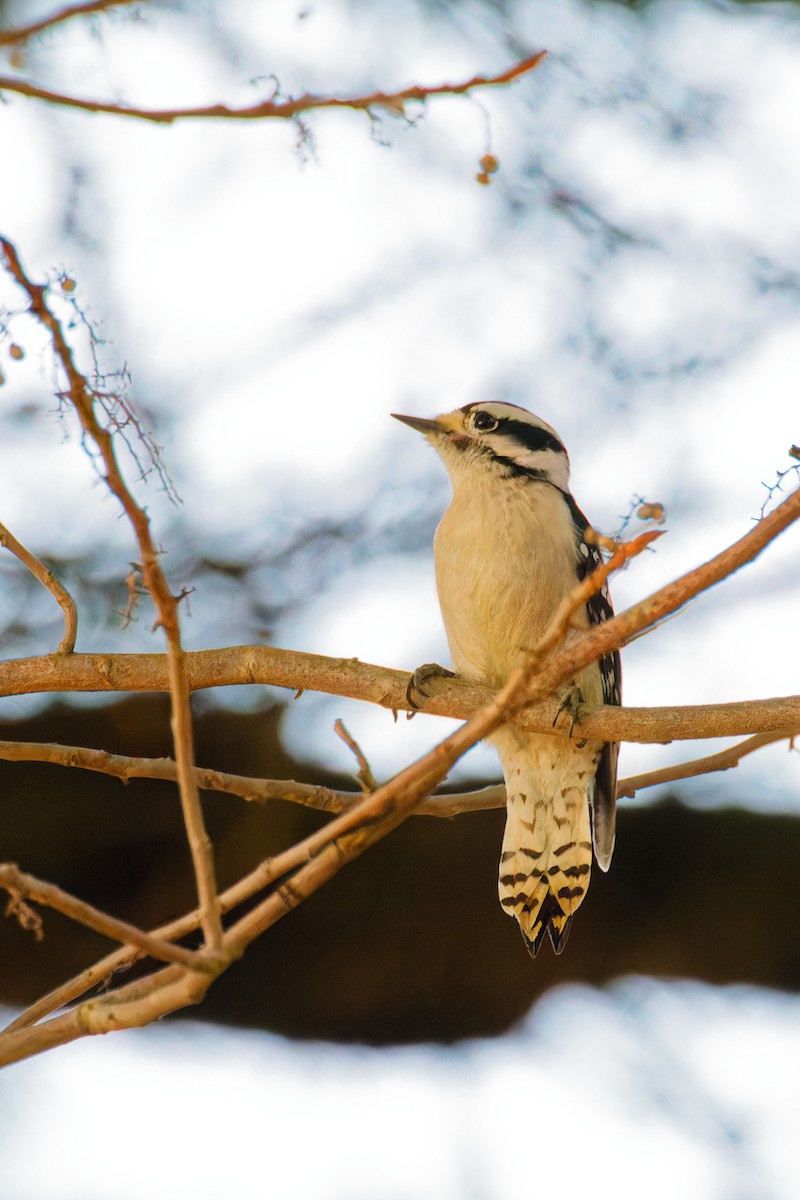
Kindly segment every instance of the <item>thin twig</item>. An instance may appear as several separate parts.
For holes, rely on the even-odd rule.
[[[9,45],[18,45],[41,33],[53,28],[62,23],[75,17],[87,16],[106,11],[111,8],[141,2],[141,0],[91,0],[91,2],[70,6],[58,11],[50,16],[28,25],[6,30],[0,30],[0,46]]]
[[[768,745],[787,740],[787,734],[759,734],[715,754],[635,776],[619,781],[617,797],[633,797],[637,791],[654,786],[735,768],[744,757]]]
[[[359,745],[347,729],[341,719],[337,719],[334,724],[334,731],[353,753],[359,767],[357,778],[361,784],[362,792],[369,793],[377,790],[378,784],[370,765]]]
[[[8,272],[27,295],[31,313],[48,331],[56,358],[66,378],[67,389],[63,396],[71,402],[79,418],[86,438],[96,447],[104,468],[106,485],[122,506],[138,543],[144,582],[153,600],[166,640],[173,737],[178,774],[179,792],[203,918],[203,932],[207,951],[215,955],[220,952],[222,937],[212,846],[205,825],[198,791],[193,774],[193,741],[189,688],[180,633],[179,600],[172,595],[162,569],[146,511],[136,503],[125,481],[118,463],[112,431],[100,423],[95,410],[94,394],[86,378],[78,368],[60,323],[47,304],[47,286],[34,284],[24,269],[12,243],[0,236],[0,245]]]
[[[297,98],[284,100],[272,98],[241,107],[233,107],[221,104],[184,108],[150,109],[82,98],[48,90],[14,77],[0,76],[0,93],[11,92],[58,106],[89,112],[107,114],[163,124],[186,119],[218,119],[241,120],[276,119],[291,120],[312,110],[328,109],[346,109],[369,112],[373,109],[382,108],[401,114],[407,102],[424,102],[433,97],[463,95],[475,89],[505,85],[533,70],[546,56],[546,51],[539,51],[495,75],[476,75],[463,82],[425,87],[416,84],[392,93],[377,91],[357,97],[342,98],[307,93]]]
[[[77,634],[78,617],[75,602],[64,586],[41,560],[19,542],[4,524],[0,523],[0,545],[8,550],[23,563],[34,576],[54,597],[62,609],[65,627],[64,635],[57,649],[56,654],[68,655],[73,652]]]
[[[149,934],[129,923],[111,916],[82,901],[52,884],[40,880],[23,872],[13,863],[0,863],[0,887],[7,891],[14,899],[29,900],[48,906],[90,929],[102,935],[125,945],[130,944],[160,961],[176,963],[202,970],[204,963],[196,953]]]

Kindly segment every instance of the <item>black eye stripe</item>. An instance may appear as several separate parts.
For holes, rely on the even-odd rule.
[[[518,443],[531,451],[552,450],[558,453],[566,453],[564,446],[554,435],[547,430],[529,423],[508,418],[500,422],[499,431],[504,435],[512,437]]]

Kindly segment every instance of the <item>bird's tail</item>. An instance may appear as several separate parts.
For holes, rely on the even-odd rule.
[[[565,948],[574,914],[581,903],[588,887],[592,857],[590,806],[599,748],[592,746],[579,747],[551,737],[526,735],[523,739],[508,726],[494,737],[507,782],[507,817],[499,871],[499,899],[505,911],[515,916],[531,955],[536,956],[547,933],[557,955]]]

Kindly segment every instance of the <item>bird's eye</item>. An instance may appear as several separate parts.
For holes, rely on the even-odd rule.
[[[479,411],[474,414],[473,421],[473,426],[475,430],[482,432],[491,432],[498,428],[499,422],[496,418],[486,411]]]

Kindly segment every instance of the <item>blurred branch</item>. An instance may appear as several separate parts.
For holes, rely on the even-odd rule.
[[[53,595],[60,606],[64,615],[65,633],[55,653],[65,655],[73,653],[77,632],[78,617],[75,602],[66,589],[42,561],[20,543],[2,523],[0,523],[0,545],[16,556],[28,569]]]
[[[6,30],[0,30],[0,46],[19,45],[33,37],[75,17],[88,16],[103,12],[115,7],[143,2],[143,0],[91,0],[91,2],[70,6],[58,11],[47,17],[28,25]]]
[[[78,367],[59,320],[48,305],[47,287],[33,282],[27,274],[12,243],[0,236],[0,242],[5,268],[28,298],[30,312],[48,332],[56,360],[62,370],[67,387],[62,396],[70,401],[81,423],[85,441],[94,446],[103,465],[106,486],[120,503],[131,526],[138,544],[144,581],[156,608],[158,623],[164,631],[167,645],[167,662],[172,710],[172,728],[177,764],[179,791],[203,918],[203,931],[207,951],[218,953],[221,943],[221,921],[218,906],[212,846],[205,825],[193,771],[193,741],[189,689],[180,634],[179,610],[180,598],[173,596],[160,564],[147,513],[135,501],[125,481],[117,459],[113,435],[118,427],[105,410],[109,425],[104,425],[96,409],[96,393]]]
[[[276,686],[293,691],[313,691],[370,702],[391,711],[411,711],[405,694],[410,673],[348,658],[335,658],[267,646],[245,645],[184,653],[187,675],[191,691],[238,685]],[[575,724],[583,736],[598,740],[652,743],[775,732],[791,733],[800,726],[800,695],[715,704],[661,707],[626,707],[604,706],[582,710]],[[0,695],[72,692],[168,692],[169,682],[166,657],[161,654],[73,654],[68,661],[53,655],[0,662]],[[421,713],[466,720],[486,704],[492,693],[489,688],[457,679],[437,679],[430,682],[431,696],[419,701]],[[551,733],[559,705],[553,698],[529,703],[510,718],[513,724],[532,732]]]
[[[476,75],[463,82],[428,86],[413,85],[394,92],[377,91],[360,96],[345,98],[306,93],[294,99],[275,99],[275,92],[271,98],[240,107],[233,107],[221,104],[185,108],[151,109],[90,100],[48,90],[14,77],[0,76],[0,93],[10,92],[58,106],[89,112],[133,118],[153,123],[166,124],[185,119],[218,119],[241,120],[279,119],[290,120],[316,109],[348,109],[370,113],[374,109],[383,109],[402,116],[407,102],[425,102],[433,97],[463,95],[475,89],[505,85],[533,70],[546,57],[546,51],[538,51],[495,76]]]

